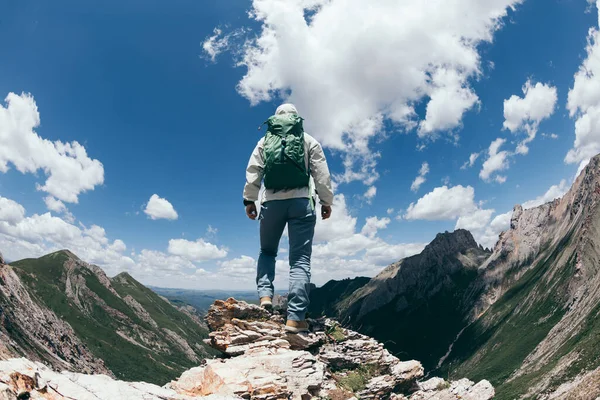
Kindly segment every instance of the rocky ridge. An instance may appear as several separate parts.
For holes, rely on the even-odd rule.
[[[9,265],[0,263],[0,359],[19,357],[42,362],[57,370],[67,370],[88,373],[101,373],[127,380],[138,380],[161,384],[173,379],[215,352],[202,342],[208,335],[208,329],[190,310],[178,309],[124,272],[110,279],[98,266],[84,262],[66,249],[35,259],[20,260]]]
[[[478,276],[478,267],[489,257],[490,252],[478,245],[470,232],[460,229],[453,232],[440,233],[420,254],[403,259],[387,267],[371,280],[357,279],[332,285],[328,284],[312,292],[311,301],[314,305],[311,309],[317,316],[326,313],[347,325],[386,344],[391,351],[419,359],[426,368],[434,368],[464,326],[464,320],[470,311],[469,307],[460,300]],[[329,290],[337,286],[342,297],[331,306]],[[315,306],[320,304],[324,309],[316,311]]]
[[[105,366],[102,360],[94,357],[85,344],[80,341],[70,325],[61,319],[53,312],[34,300],[15,272],[13,268],[0,262],[0,360],[21,355],[26,355],[36,361],[43,361],[58,369],[72,369],[87,373],[95,373],[112,374]]]
[[[448,383],[439,377],[421,381],[425,372],[418,361],[401,361],[384,349],[383,345],[368,337],[341,327],[332,319],[311,320],[311,333],[293,335],[285,332],[282,317],[277,314],[272,315],[257,306],[230,299],[226,301],[217,301],[209,310],[207,322],[212,331],[207,343],[223,352],[224,358],[206,360],[199,366],[183,373],[180,378],[162,387],[150,384],[118,381],[104,375],[86,375],[69,372],[58,373],[41,364],[24,359],[0,360],[0,400],[22,398],[62,400],[70,399],[87,400],[109,400],[125,398],[130,400],[253,399],[267,400],[276,399],[328,399],[335,400],[354,399],[437,400],[488,400],[494,397],[494,388],[485,379],[476,384],[466,379]]]

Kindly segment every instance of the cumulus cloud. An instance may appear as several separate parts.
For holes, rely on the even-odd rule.
[[[436,188],[431,192],[422,197],[415,203],[411,203],[407,210],[404,217],[409,220],[453,220],[474,211],[478,208],[474,200],[475,193],[474,188],[470,186],[464,187],[460,184],[451,188],[444,186]]]
[[[175,285],[188,286],[197,285],[199,279],[205,279],[208,272],[197,267],[196,263],[223,258],[227,255],[227,250],[201,240],[190,242],[175,239],[169,242],[169,253],[156,250],[144,249],[138,252],[133,249],[126,255],[127,245],[120,239],[113,240],[109,239],[105,229],[97,225],[86,226],[82,224],[76,225],[48,213],[27,215],[24,207],[11,199],[0,197],[0,249],[8,260],[16,260],[24,258],[37,257],[62,249],[69,249],[83,260],[102,267],[110,276],[126,270],[143,282],[156,285]],[[222,278],[210,274],[213,283],[223,283]]]
[[[574,77],[574,84],[569,92],[567,107],[571,117],[575,119],[575,141],[572,149],[568,151],[565,160],[568,164],[585,162],[600,152],[600,32],[597,27],[592,27],[589,32],[586,50],[587,56]]]
[[[335,208],[330,218],[326,220],[318,219],[315,229],[315,234],[314,239],[315,243],[331,241],[338,239],[345,238],[353,235],[356,229],[357,219],[351,216],[347,208],[346,199],[343,194],[336,194],[334,200]]]
[[[169,201],[165,199],[160,197],[156,194],[153,194],[149,200],[144,212],[146,214],[153,220],[161,219],[174,220],[178,219],[178,215],[173,206]]]
[[[476,203],[475,198],[475,191],[473,187],[459,185],[449,188],[445,186],[436,188],[408,207],[404,218],[410,220],[429,220],[433,221],[456,220],[455,229],[466,229],[472,233],[477,242],[487,247],[493,247],[503,226],[498,221],[505,221],[505,216],[498,215],[492,220],[495,210],[481,208],[482,202]]]
[[[499,183],[503,183],[506,181],[506,177],[494,173],[505,170],[509,168],[509,163],[508,158],[510,154],[508,151],[500,151],[501,146],[506,142],[506,139],[498,138],[491,143],[488,152],[488,157],[483,165],[479,175],[481,179],[489,183],[492,179]]]
[[[227,256],[228,251],[213,244],[200,239],[194,242],[183,239],[173,239],[169,241],[168,252],[173,255],[179,256],[194,262],[200,262],[223,258]]]
[[[37,134],[34,129],[40,126],[40,117],[37,106],[32,96],[28,94],[18,95],[10,92],[5,100],[6,106],[0,105],[0,172],[6,173],[12,166],[22,173],[28,173],[35,174],[41,170],[46,177],[44,184],[37,183],[37,189],[48,193],[59,200],[70,203],[77,203],[79,194],[93,189],[104,182],[104,171],[102,163],[88,156],[85,148],[77,142],[66,143],[44,139]]]
[[[464,114],[478,103],[478,97],[469,82],[482,74],[478,46],[483,42],[491,42],[494,34],[502,25],[502,18],[522,0],[498,0],[483,2],[476,0],[457,0],[451,3],[441,3],[433,9],[427,2],[405,1],[367,3],[359,0],[304,0],[300,1],[254,0],[249,16],[262,25],[257,37],[241,40],[239,65],[247,67],[247,72],[238,85],[238,92],[254,104],[280,98],[294,102],[305,117],[307,129],[326,146],[345,152],[346,179],[365,179],[365,171],[371,173],[376,163],[369,146],[370,141],[384,129],[386,121],[400,130],[416,130],[420,138],[433,138],[440,133],[459,129]],[[424,119],[418,116],[414,108],[421,103],[426,103]],[[209,56],[215,53],[215,39],[207,42]]]
[[[522,205],[524,209],[533,208],[552,201],[558,198],[563,197],[565,193],[569,190],[569,186],[566,180],[563,179],[558,185],[554,185],[549,188],[547,192],[540,196],[535,199],[525,202]]]
[[[372,238],[376,235],[379,230],[387,228],[388,224],[392,221],[386,217],[381,219],[375,216],[374,217],[370,217],[366,219],[366,223],[361,230],[361,234],[366,236]]]
[[[60,218],[53,216],[49,213],[26,216],[24,207],[12,200],[0,197],[0,247],[8,259],[14,260],[27,257],[37,257],[53,251],[68,248],[88,262],[94,263],[112,268],[128,268],[135,264],[133,260],[123,254],[126,249],[125,244],[120,240],[111,241],[107,238],[104,229],[95,225],[89,227],[81,226],[76,226]]]
[[[540,123],[545,119],[549,118],[554,112],[558,99],[556,87],[551,86],[547,84],[537,83],[534,86],[529,79],[525,84],[522,89],[524,97],[520,97],[515,95],[504,101],[504,122],[503,127],[514,133],[524,130],[527,134],[527,138],[521,141],[518,145],[516,151],[517,154],[527,154],[529,150],[528,144],[535,139]]]
[[[422,165],[418,175],[413,182],[411,186],[411,190],[414,192],[418,191],[421,186],[426,180],[426,176],[429,172],[429,164],[425,161]]]
[[[10,199],[5,198],[0,196],[0,220],[10,225],[14,225],[23,220],[25,215],[25,210],[23,206],[16,202]]]

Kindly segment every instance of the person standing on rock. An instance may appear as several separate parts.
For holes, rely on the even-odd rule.
[[[251,220],[260,219],[260,253],[258,261],[256,280],[261,307],[272,308],[276,259],[280,240],[287,223],[288,228],[290,273],[286,330],[295,333],[307,331],[308,327],[305,317],[309,302],[312,245],[316,220],[315,195],[318,195],[321,206],[321,217],[325,220],[331,216],[331,208],[334,198],[329,170],[323,150],[319,142],[303,131],[303,121],[293,104],[282,104],[265,123],[268,127],[266,134],[258,143],[251,156],[246,171],[246,182],[243,195],[247,215]],[[258,199],[262,182],[265,190],[261,200],[261,209],[259,215],[255,203]]]

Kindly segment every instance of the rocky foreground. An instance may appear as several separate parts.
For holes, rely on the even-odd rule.
[[[152,384],[117,381],[106,375],[87,375],[70,372],[56,372],[42,364],[23,359],[0,360],[0,400],[27,399],[129,400],[244,399],[309,399],[313,398],[337,400],[353,399],[470,400],[487,400],[494,397],[494,388],[485,380],[476,384],[466,379],[450,382],[437,378],[423,380],[424,371],[419,361],[401,361],[384,349],[383,345],[370,338],[342,327],[332,320],[311,321],[311,333],[295,335],[285,333],[282,316],[276,312],[272,315],[259,307],[230,299],[226,301],[217,301],[210,309],[206,319],[211,330],[209,344],[223,353],[224,358],[205,360],[200,366],[184,372],[180,378],[161,387]]]

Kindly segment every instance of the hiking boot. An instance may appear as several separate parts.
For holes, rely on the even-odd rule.
[[[260,300],[260,307],[265,309],[270,312],[273,310],[273,306],[271,297],[261,297]]]
[[[287,320],[286,324],[285,329],[287,332],[294,333],[309,332],[309,326],[307,322],[308,321],[302,320],[304,321],[299,321]]]

